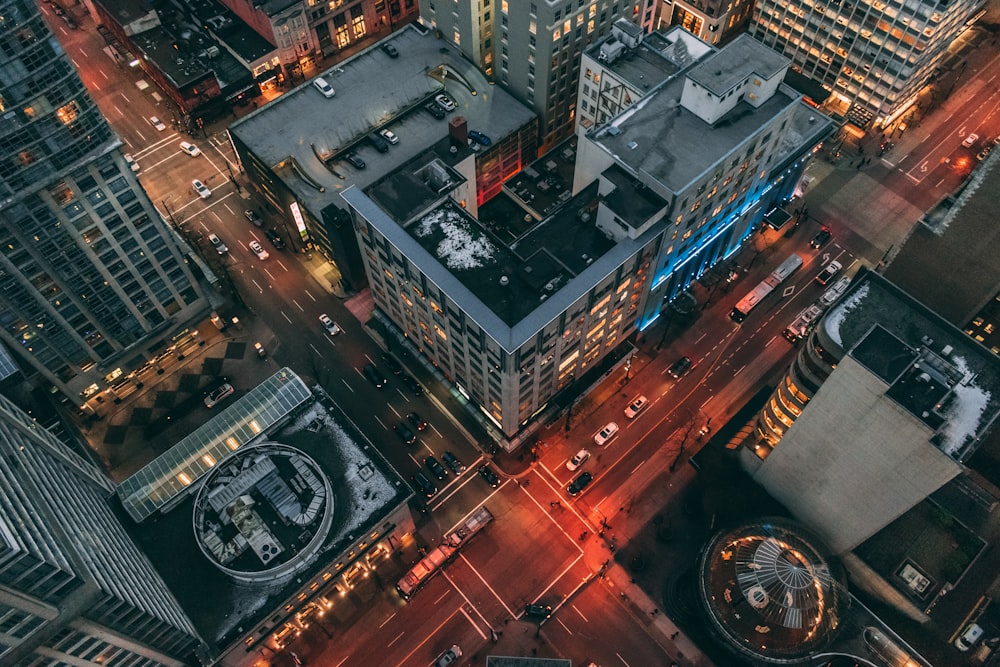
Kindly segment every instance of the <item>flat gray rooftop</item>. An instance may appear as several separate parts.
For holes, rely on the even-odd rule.
[[[755,73],[765,78],[769,78],[791,63],[789,59],[746,34],[742,34],[724,48],[707,57],[689,71],[688,75],[693,81],[714,94],[721,97],[731,90],[749,75]]]
[[[780,112],[796,101],[781,89],[757,109],[742,101],[712,126],[682,106],[680,101],[685,78],[681,76],[671,80],[591,135],[596,142],[637,172],[644,172],[674,193],[680,193],[706,171],[722,161],[731,152],[768,123]]]
[[[640,90],[647,91],[655,87],[682,69],[665,57],[663,51],[671,47],[672,43],[668,42],[660,35],[653,33],[645,38],[637,48],[626,51],[610,64],[604,65],[623,80]],[[603,43],[610,37],[593,44],[585,53],[597,61]]]
[[[414,158],[447,136],[449,122],[433,118],[422,107],[443,90],[457,103],[458,109],[448,114],[465,116],[470,129],[480,130],[497,141],[529,122],[535,114],[500,88],[490,85],[482,73],[445,41],[410,24],[382,42],[391,42],[401,55],[393,60],[375,44],[322,74],[337,94],[327,99],[309,81],[231,125],[231,134],[269,167],[315,216],[330,203],[340,203],[340,193],[354,185],[362,189]],[[389,127],[400,140],[385,153],[379,153],[365,140],[368,134]],[[355,151],[368,165],[361,171],[341,159],[349,151]]]

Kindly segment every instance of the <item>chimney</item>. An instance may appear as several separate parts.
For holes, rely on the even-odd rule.
[[[454,116],[449,119],[449,137],[451,138],[452,144],[461,147],[466,147],[468,144],[468,125],[466,119],[462,116]]]

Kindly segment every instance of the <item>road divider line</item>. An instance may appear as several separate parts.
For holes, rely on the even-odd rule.
[[[293,323],[291,319],[283,312],[285,311],[280,311],[283,317],[291,324]]]
[[[699,407],[699,409],[704,409],[704,408],[709,402],[715,398],[714,396],[711,396],[705,400]]]
[[[573,604],[569,605],[585,622],[589,623],[589,619]]]
[[[571,569],[584,557],[582,551],[566,568],[555,577],[551,583],[536,596],[536,602],[540,599]]]
[[[302,312],[304,312],[304,310],[300,304],[294,299],[291,299],[292,303]]]
[[[440,432],[433,424],[429,424],[430,427],[438,436],[439,437],[443,439],[443,436]]]
[[[451,584],[454,589],[463,599],[466,603],[482,620],[487,627],[491,626],[484,616],[459,587],[455,581],[449,576],[446,570],[442,570],[441,573],[444,578]],[[458,609],[464,613],[464,608],[461,607]],[[473,623],[474,627],[479,627],[474,623]],[[484,634],[483,636],[484,640],[486,637]]]
[[[635,466],[632,470],[630,474],[634,474],[645,462],[646,461],[641,461],[640,463]]]
[[[630,667],[629,663],[618,653],[616,651],[616,655],[626,667]]]
[[[304,290],[305,294],[314,302],[318,301],[316,299],[308,290]]]
[[[577,544],[577,540],[567,532],[560,522],[556,521],[555,519],[538,500],[521,485],[519,483],[519,488],[524,492],[549,519],[570,541],[582,555],[583,549]],[[568,509],[585,525],[590,525],[583,515],[578,511],[574,505],[568,502],[567,505],[563,505],[564,509]],[[562,498],[561,483],[559,488],[554,487],[541,475],[536,473],[538,478],[554,493],[560,498]]]
[[[573,636],[574,634],[561,620],[557,618],[556,620],[564,629],[569,635]]]
[[[462,607],[461,611],[463,615],[465,615],[470,624],[481,636],[485,641],[487,638],[487,636],[481,629],[473,620],[466,610]]]
[[[401,414],[397,411],[395,409],[390,403],[388,406],[393,413],[399,418],[402,418]]]
[[[446,589],[443,594],[436,599],[432,604],[436,605],[442,601],[443,599],[449,595],[451,591]]]
[[[376,420],[384,429],[389,430],[388,428],[377,415],[373,415]]]
[[[251,279],[251,282],[259,289],[259,293],[263,295],[264,291],[262,287],[255,279]]]
[[[380,630],[382,628],[391,621],[391,619],[395,616],[397,612],[394,612],[384,620],[379,626]]]
[[[341,378],[342,381],[349,390],[353,393],[354,391],[354,389],[349,385],[345,379]]]
[[[496,598],[511,617],[517,617],[514,613],[507,605],[497,592],[482,576],[467,558],[459,551],[458,558],[468,566],[473,573],[482,583]]]
[[[397,636],[386,644],[387,649],[388,648],[390,647],[402,638],[405,634],[405,632],[400,632]]]

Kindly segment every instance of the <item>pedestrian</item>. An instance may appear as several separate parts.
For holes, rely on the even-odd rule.
[[[676,639],[679,635],[679,631],[676,631],[670,635],[670,640],[672,641]]]

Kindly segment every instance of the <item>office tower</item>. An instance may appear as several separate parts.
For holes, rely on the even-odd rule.
[[[754,0],[665,0],[660,6],[656,22],[657,29],[664,30],[669,26],[678,25],[710,44],[717,45],[726,42],[743,31],[751,17],[754,6]]]
[[[96,468],[81,458],[6,399],[0,396],[0,612],[5,628],[0,643],[0,664],[94,664],[167,665],[179,667],[193,663],[193,653],[199,642],[194,628],[149,561],[128,536],[109,505],[113,486]]]
[[[628,18],[637,34],[652,25],[653,6],[651,2],[619,0],[600,2],[592,0],[501,0],[491,5],[491,0],[462,3],[450,0],[421,0],[420,5],[421,21],[432,26],[464,53],[494,81],[501,85],[519,100],[534,110],[539,117],[539,150],[544,153],[573,131],[576,104],[575,93],[580,73],[580,58],[584,49],[610,32],[611,25],[619,18]]]
[[[36,5],[28,0],[0,0],[0,110],[0,306],[3,341],[45,380],[76,404],[104,389],[159,342],[208,311],[207,303],[184,259],[180,242],[165,226],[118,151],[121,144],[103,118],[43,20]]]
[[[946,55],[946,50],[983,5],[983,0],[961,0],[951,3],[921,1],[903,4],[827,2],[788,3],[778,0],[758,0],[748,33],[790,58],[795,69],[824,87],[832,95],[825,107],[861,126],[885,126],[892,122],[914,103],[917,94],[930,80]]]

